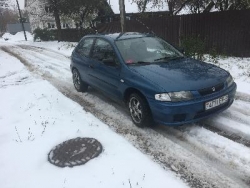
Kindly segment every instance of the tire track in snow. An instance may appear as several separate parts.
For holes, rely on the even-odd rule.
[[[25,50],[17,46],[12,46],[12,51],[9,50],[9,52],[16,56],[17,57],[27,65],[28,67],[34,69],[32,70],[37,70],[36,74],[37,73],[40,75],[45,75],[48,77],[56,76],[62,79],[67,79],[67,75],[70,79],[71,78],[69,64],[70,64],[69,59],[64,57],[63,55],[55,54],[51,55],[45,54],[42,53],[42,50],[36,51],[34,51],[26,46]],[[3,50],[8,51],[8,49],[9,48],[2,47]],[[17,51],[15,52],[17,53],[13,54],[13,50]],[[26,62],[30,62],[28,64],[28,66]]]
[[[236,143],[221,136],[195,124],[192,124],[181,127],[166,127],[162,125],[155,127],[154,130],[166,137],[171,139],[171,140],[185,148],[198,157],[199,157],[225,174],[230,177],[236,177],[248,184],[248,180],[250,179],[250,170],[247,164],[250,164],[250,152],[249,148],[245,148],[245,146],[241,146]],[[238,148],[240,148],[246,153],[248,153],[248,157],[245,156],[236,160],[232,160],[238,153]],[[218,144],[214,146],[214,140],[218,140]],[[228,147],[234,147],[232,148]]]
[[[51,54],[55,55],[53,54],[56,54],[62,56],[66,57],[64,58],[69,58],[69,57],[61,53],[51,49],[47,49],[42,47],[33,46],[29,45],[15,45],[23,49],[30,50],[37,52],[41,53],[40,52],[48,54],[52,55]]]
[[[240,143],[242,139],[242,143],[240,144],[248,144],[248,143],[250,140],[250,125],[242,123],[236,120],[231,119],[231,118],[219,115],[218,115],[214,117],[203,121],[199,123],[199,124],[203,125],[209,129],[214,129],[214,131],[219,130],[218,134],[221,134],[226,137]],[[220,133],[223,132],[225,133]]]
[[[250,140],[248,139],[243,138],[243,137],[238,135],[234,133],[229,134],[229,133],[222,130],[218,128],[211,125],[211,123],[202,123],[204,124],[200,124],[205,128],[206,128],[206,129],[218,134],[219,135],[229,139],[245,146],[249,148],[250,148]]]
[[[104,101],[90,94],[82,94],[76,92],[71,84],[67,81],[66,82],[45,73],[42,77],[46,79],[50,82],[64,94],[84,107],[88,111],[92,113],[107,124],[115,131],[123,136],[144,153],[149,155],[154,160],[160,164],[165,168],[172,170],[184,180],[192,187],[248,187],[245,183],[240,180],[225,175],[212,165],[207,163],[189,151],[177,144],[172,140],[150,129],[139,129],[134,126],[124,111],[122,113],[112,106]],[[12,52],[12,54],[22,61],[23,61],[26,66],[30,67],[33,72],[36,73],[36,67],[33,67],[32,64],[25,59]]]
[[[247,102],[239,100],[235,100],[233,104],[230,108],[231,109],[238,112],[243,114],[247,116],[250,116],[250,102]]]
[[[225,111],[221,113],[220,112],[220,116],[225,117],[227,118],[243,124],[248,125],[249,125],[250,128],[250,115],[245,114],[244,112],[245,111],[247,111],[243,109],[244,111],[240,111],[239,109],[235,108],[235,106],[233,106],[229,109],[228,109]]]
[[[250,148],[250,103],[244,102],[237,100],[235,100],[235,101],[231,107],[225,111],[216,116],[200,122],[198,124],[209,130],[227,138],[236,142],[244,145]]]
[[[250,95],[242,92],[236,92],[235,99],[244,101],[249,102],[250,102]]]

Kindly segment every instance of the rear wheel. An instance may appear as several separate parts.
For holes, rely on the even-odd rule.
[[[132,120],[136,126],[143,128],[144,127],[149,126],[153,124],[153,121],[150,109],[146,100],[140,95],[136,93],[134,93],[130,95],[128,102],[128,106]]]
[[[77,69],[73,69],[72,73],[74,86],[77,91],[80,92],[86,92],[88,88],[88,85],[82,81],[79,73]]]

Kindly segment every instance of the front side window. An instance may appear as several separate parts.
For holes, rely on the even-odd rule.
[[[79,45],[77,46],[76,51],[78,53],[83,56],[88,57],[89,57],[90,52],[94,39],[92,38],[86,38],[85,40],[81,41]]]
[[[92,57],[92,58],[97,60],[100,61],[106,60],[108,59],[112,61],[112,60],[116,63],[114,64],[118,64],[118,60],[117,59],[114,51],[110,43],[106,41],[101,39],[97,39],[93,48]]]
[[[183,57],[183,54],[182,54],[172,46],[163,40],[159,38],[153,37],[143,37],[139,38],[134,38],[116,41],[116,44],[124,60],[127,64],[132,64],[151,63],[160,62],[168,60],[175,58]]]

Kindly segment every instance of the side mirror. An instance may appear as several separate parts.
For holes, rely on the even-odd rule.
[[[185,52],[184,48],[182,47],[178,47],[177,49],[182,53],[184,54]]]
[[[106,58],[108,59],[103,59],[102,61],[105,65],[114,67],[118,65],[116,64],[114,59],[112,58]]]

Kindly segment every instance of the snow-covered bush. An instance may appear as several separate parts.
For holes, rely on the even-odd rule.
[[[34,33],[34,40],[35,42],[38,38],[43,41],[48,41],[55,40],[56,36],[55,38],[55,33],[51,30],[45,29],[47,28],[43,29],[38,28],[36,29],[35,29],[33,33]]]

